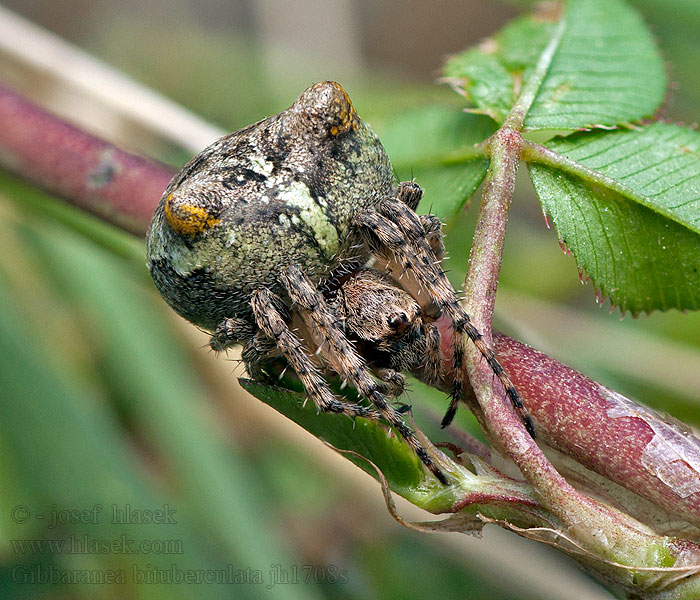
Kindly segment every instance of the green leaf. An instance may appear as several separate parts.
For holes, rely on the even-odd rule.
[[[647,127],[625,131],[576,134],[565,138],[556,138],[545,144],[552,150],[597,172],[608,176],[611,185],[616,182],[624,186],[621,190],[631,199],[695,231],[700,234],[700,134],[690,129],[664,123],[655,123]]]
[[[318,413],[313,403],[307,402],[304,394],[242,378],[239,382],[247,391],[295,422],[320,439],[329,443],[338,449],[354,452],[372,461],[386,477],[391,489],[418,506],[438,512],[448,510],[455,500],[450,488],[445,488],[435,478],[428,474],[415,453],[397,434],[391,433],[385,425],[362,418],[350,419],[342,415]],[[368,462],[352,455],[344,455],[350,460],[376,478],[376,471]]]
[[[515,102],[516,96],[515,89],[520,89],[524,70],[533,67],[552,34],[554,24],[531,16],[525,16],[510,23],[492,38],[487,40],[477,48],[469,49],[450,58],[442,69],[445,80],[474,105],[475,111],[490,115],[497,123],[502,123]]]
[[[429,105],[399,114],[379,128],[380,137],[391,159],[397,177],[402,180],[415,179],[425,192],[420,211],[429,211],[446,218],[454,214],[468,201],[485,177],[489,162],[481,148],[474,146],[491,135],[496,129],[494,121],[486,116],[465,113],[458,108],[438,105]]]
[[[700,134],[674,125],[658,123],[642,129],[615,132],[583,133],[552,140],[546,146],[564,157],[541,164],[530,164],[531,177],[545,211],[551,214],[563,244],[572,251],[579,266],[602,292],[624,311],[629,310],[634,314],[672,308],[696,310],[700,308]],[[541,162],[542,157],[532,156],[532,161]]]
[[[507,24],[495,37],[497,44],[498,56],[510,72],[522,74],[525,70],[532,67],[536,64],[539,57],[554,33],[556,21],[552,19],[552,15],[540,14],[528,15],[514,20]]]
[[[475,50],[469,50],[451,59],[445,66],[444,75],[473,103],[477,110],[491,115],[501,124],[513,102],[513,90],[522,90],[524,107],[528,111],[524,123],[524,130],[563,130],[614,126],[642,119],[653,114],[663,100],[666,84],[663,63],[652,38],[638,14],[620,0],[576,0],[568,3],[561,22],[556,27],[551,15],[537,15],[517,20]],[[504,72],[511,78],[510,86],[505,82]],[[491,69],[483,68],[490,63]]]
[[[530,130],[607,127],[638,120],[653,115],[663,100],[666,87],[666,79],[662,60],[653,39],[638,13],[619,0],[578,0],[568,3],[565,15],[566,28],[546,75],[525,120],[525,129]]]
[[[490,116],[499,123],[503,121],[510,110],[515,100],[514,79],[499,57],[476,49],[472,49],[453,57],[445,66],[444,73],[449,82],[456,86],[476,107],[473,112],[477,113],[481,112]]]

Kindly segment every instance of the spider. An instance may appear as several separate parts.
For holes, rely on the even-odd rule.
[[[451,422],[464,389],[464,352],[468,337],[473,340],[502,383],[514,406],[521,407],[519,395],[459,302],[440,265],[441,235],[440,221],[429,215],[420,217],[414,212],[423,193],[415,183],[405,181],[394,188],[391,164],[381,143],[366,123],[359,118],[345,90],[336,82],[322,82],[307,89],[287,110],[224,137],[190,160],[169,184],[157,208],[148,235],[148,266],[159,293],[180,315],[212,334],[210,345],[217,352],[242,343],[245,366],[253,378],[263,376],[263,363],[281,354],[292,367],[319,411],[383,420],[393,426],[442,484],[449,483],[390,401],[404,389],[399,370],[424,360],[435,377],[438,371],[431,321],[443,312],[450,318],[455,332],[453,345],[452,398],[442,426]],[[355,304],[326,299],[350,292],[349,285],[363,282],[355,274],[370,262],[385,273],[383,282],[403,300],[415,302],[410,313],[392,315],[385,325],[399,338],[380,336],[375,341],[378,352],[400,339],[414,356],[373,371],[345,333],[349,330],[359,340],[365,332],[341,309]],[[332,371],[351,384],[373,407],[342,400],[333,394],[323,372]]]
[[[365,267],[342,280],[330,299],[330,305],[342,321],[345,333],[380,381],[385,381],[387,394],[396,397],[403,395],[406,379],[400,372],[410,372],[432,387],[439,387],[442,383],[442,341],[440,331],[435,320],[426,315],[414,298],[385,274],[373,268]],[[514,409],[530,434],[535,437],[534,425],[525,407],[521,404],[514,404]],[[485,354],[488,360],[497,362],[486,349]]]

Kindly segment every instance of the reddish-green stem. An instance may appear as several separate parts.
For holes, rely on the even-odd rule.
[[[542,441],[572,457],[590,469],[622,485],[700,527],[700,480],[690,465],[700,463],[700,442],[651,410],[639,405],[567,366],[542,353],[500,333],[495,333],[496,348],[501,362],[510,374],[536,422]]]
[[[157,162],[128,153],[55,117],[4,86],[0,84],[0,164],[17,173],[36,182],[46,189],[73,204],[133,234],[143,236],[159,198],[174,173],[172,169]]]
[[[491,138],[490,145],[491,160],[484,186],[484,190],[469,260],[470,267],[465,278],[464,289],[467,294],[466,304],[473,322],[483,333],[487,342],[491,344],[490,331],[506,230],[507,216],[513,194],[515,179],[519,162],[521,138],[519,133],[509,128],[503,127]]]

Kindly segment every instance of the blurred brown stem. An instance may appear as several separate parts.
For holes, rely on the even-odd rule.
[[[77,206],[134,235],[143,236],[162,192],[174,174],[174,170],[158,162],[126,152],[107,142],[85,132],[40,108],[0,83],[0,165],[38,184],[50,192]]]

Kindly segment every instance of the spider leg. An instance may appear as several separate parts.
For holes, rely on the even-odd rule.
[[[519,394],[495,356],[494,352],[486,343],[466,312],[460,304],[452,287],[441,268],[435,264],[435,258],[426,239],[426,233],[419,218],[405,203],[389,198],[381,201],[375,209],[357,214],[355,221],[368,236],[370,244],[387,262],[390,268],[392,264],[400,271],[392,273],[396,280],[405,272],[411,275],[401,284],[411,295],[420,294],[421,290],[426,290],[435,304],[448,315],[454,328],[453,345],[453,386],[450,404],[442,422],[442,427],[449,426],[455,414],[459,403],[463,396],[465,370],[463,365],[466,348],[465,336],[471,339],[501,383],[514,408],[530,434],[534,436],[534,427],[530,417],[524,408]],[[412,290],[407,286],[419,286]]]
[[[210,339],[209,345],[214,351],[219,352],[223,351],[234,345],[251,340],[255,334],[255,327],[249,322],[244,319],[236,318],[225,318],[217,327]]]
[[[383,385],[380,384],[382,393],[393,398],[396,398],[400,396],[405,392],[406,378],[396,370],[389,368],[378,368],[373,370],[373,372]]]
[[[252,338],[244,343],[241,355],[248,373],[251,378],[258,380],[262,380],[269,377],[262,368],[262,363],[276,355],[280,355],[274,340],[266,335],[262,331],[258,331]]]
[[[433,254],[438,261],[442,261],[445,253],[445,249],[443,241],[442,223],[438,217],[430,214],[420,215],[419,219],[425,231],[425,239]]]
[[[275,342],[260,330],[256,330],[256,326],[248,320],[237,318],[225,318],[217,327],[209,342],[210,347],[216,352],[224,351],[237,344],[242,344],[242,358],[249,376],[259,380],[264,379],[266,375],[261,367],[262,362],[276,351]]]
[[[417,208],[423,193],[421,188],[414,181],[405,181],[399,183],[394,193],[396,198],[407,206],[414,212]]]
[[[309,396],[320,412],[341,413],[351,417],[362,417],[374,419],[378,419],[379,415],[376,411],[359,405],[339,401],[332,392],[316,366],[307,354],[300,340],[289,328],[275,305],[274,295],[264,287],[253,292],[251,299],[251,304],[256,322],[265,335],[274,340],[277,347],[297,373]]]
[[[444,246],[442,242],[443,237],[442,228],[442,223],[438,217],[431,214],[419,215],[420,222],[424,230],[425,238],[438,261],[442,260],[444,253]],[[421,188],[414,181],[406,181],[399,183],[395,191],[395,196],[398,201],[406,205],[414,212],[417,208],[423,193]]]
[[[447,484],[447,479],[441,470],[437,467],[401,416],[400,412],[393,407],[379,389],[379,385],[372,376],[365,362],[346,337],[339,323],[323,297],[297,265],[290,265],[282,271],[281,280],[291,299],[302,314],[312,322],[322,342],[320,347],[330,365],[352,384],[360,395],[370,400],[390,425],[395,428],[418,456],[426,467],[432,472],[441,483]]]
[[[425,351],[425,363],[424,367],[425,381],[428,385],[435,386],[438,382],[440,378],[441,364],[441,339],[438,329],[433,324],[425,323],[425,340],[426,344]]]

